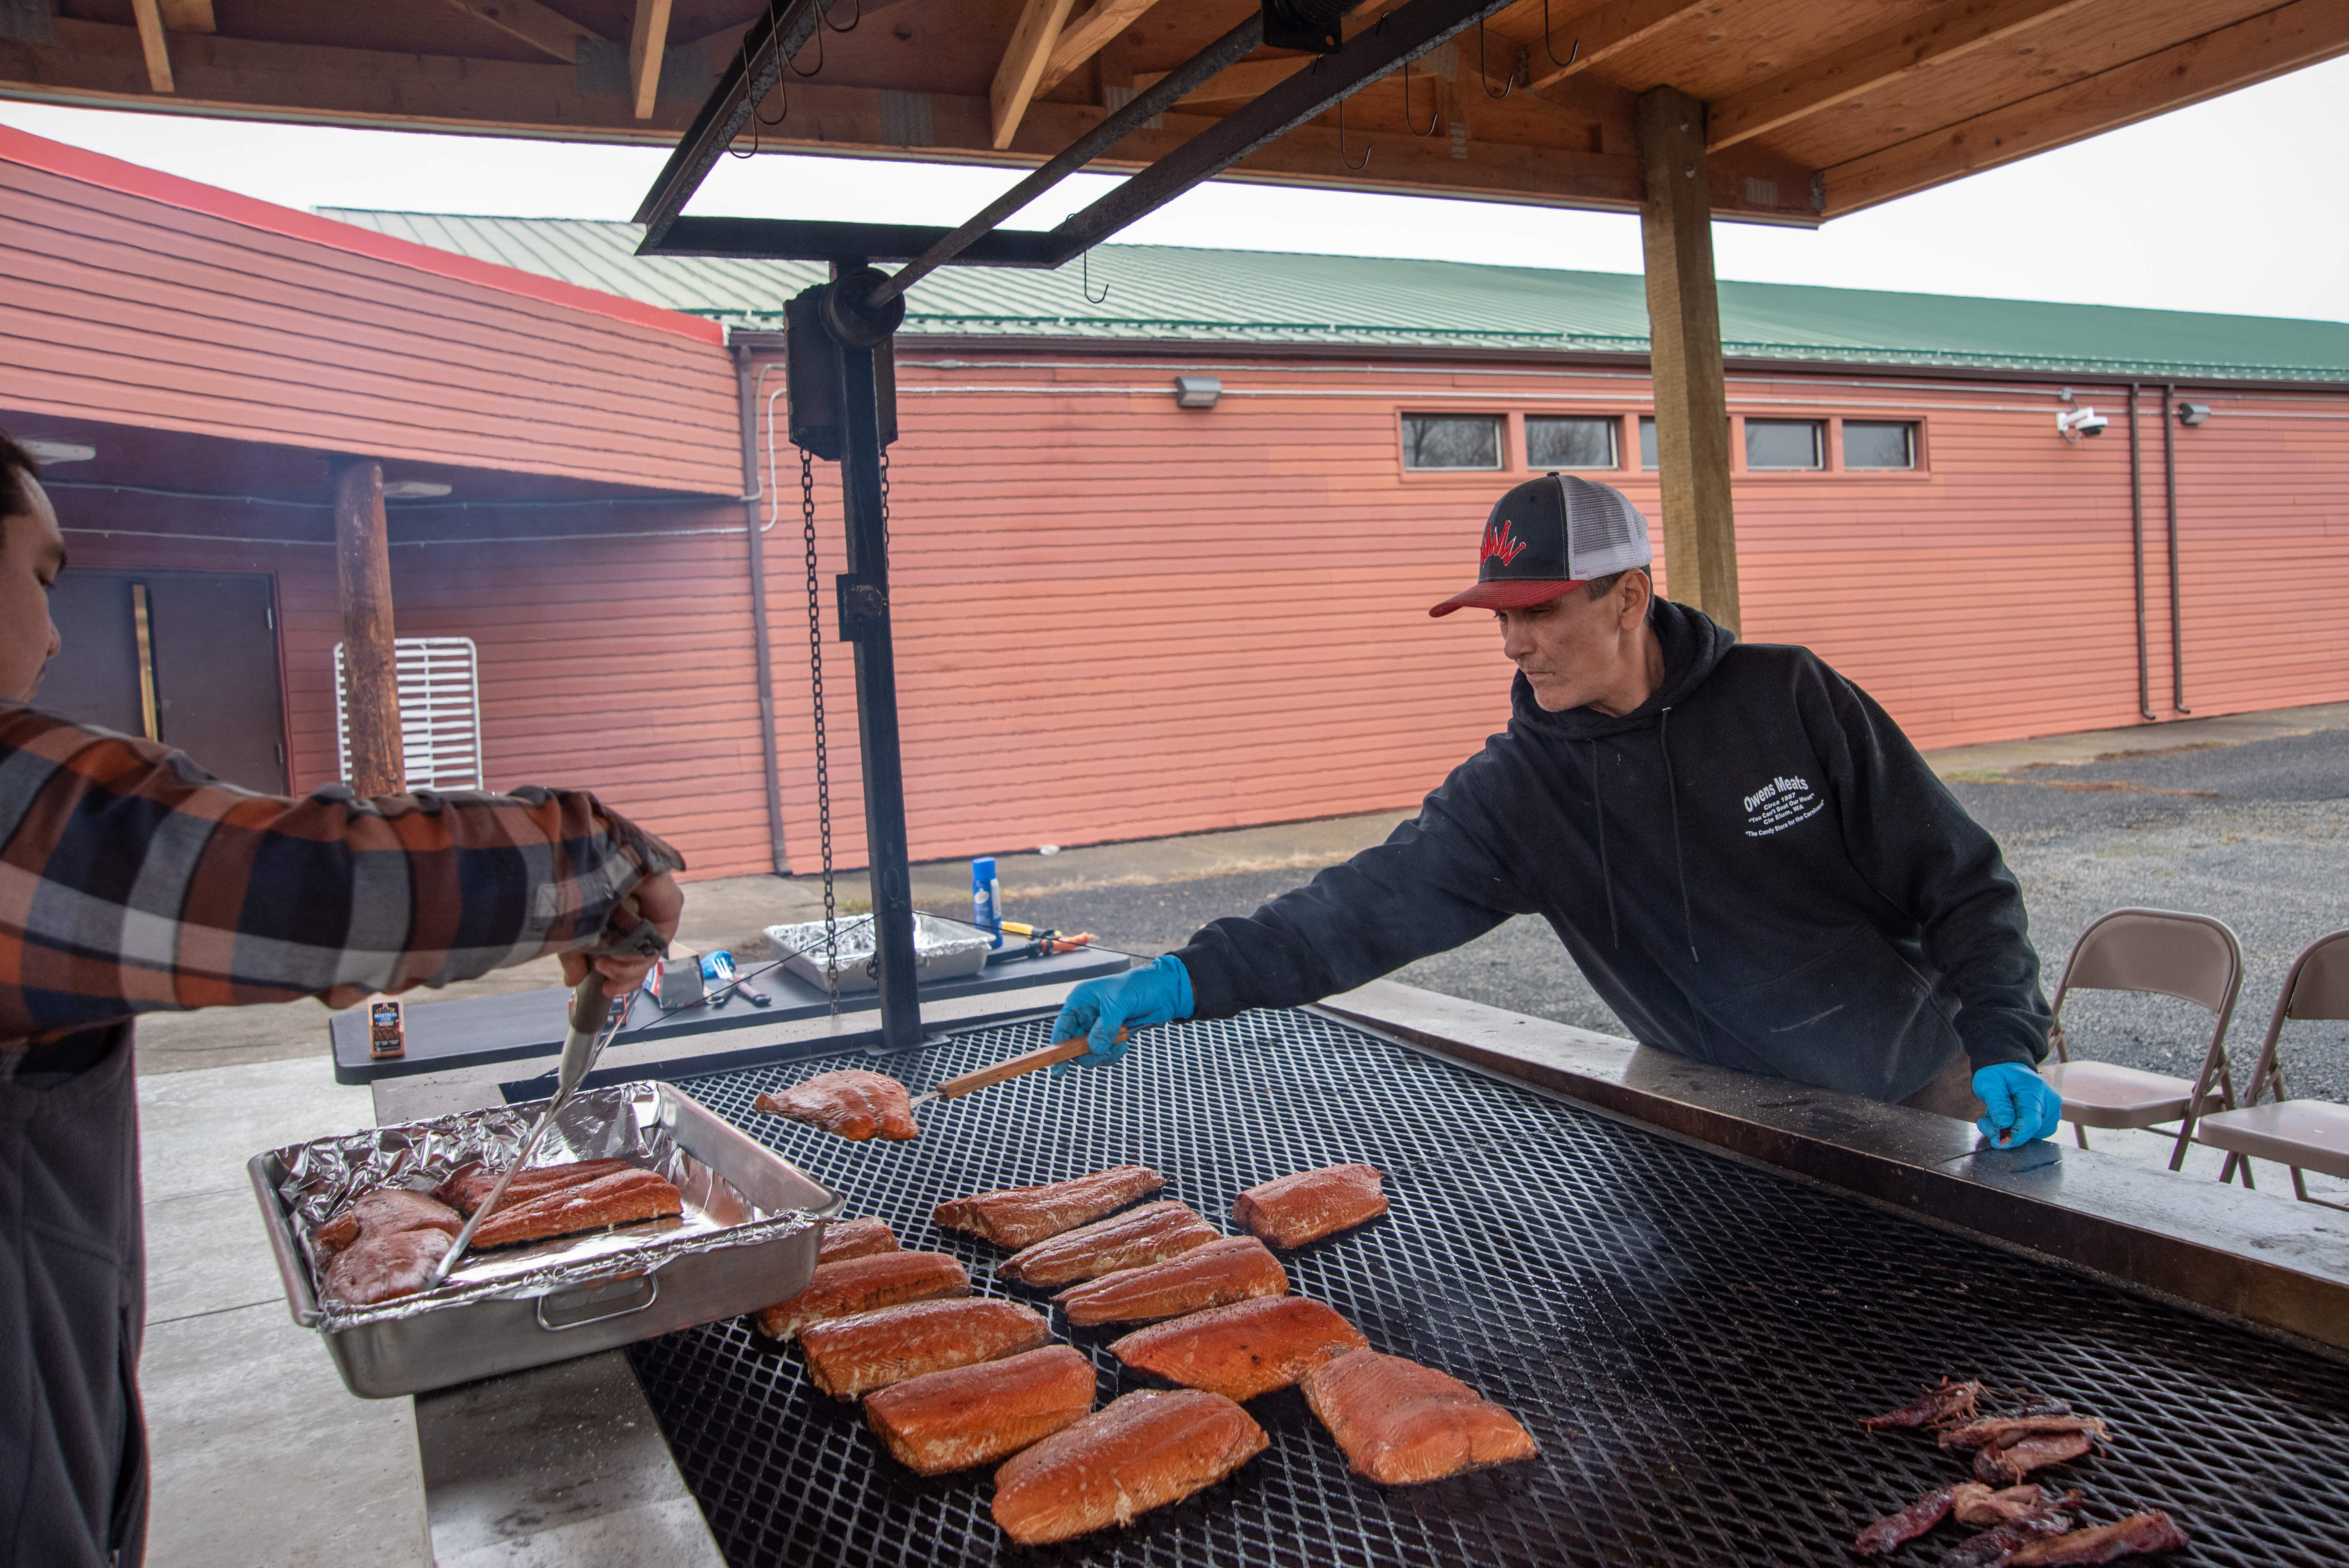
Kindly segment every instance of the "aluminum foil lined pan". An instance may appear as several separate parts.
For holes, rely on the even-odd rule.
[[[317,1295],[316,1230],[366,1191],[388,1185],[428,1192],[469,1161],[481,1161],[494,1168],[511,1162],[544,1105],[543,1100],[465,1112],[422,1123],[370,1130],[274,1150],[275,1191],[310,1273],[312,1305],[297,1304],[296,1320],[331,1332],[404,1320],[480,1301],[524,1299],[657,1270],[677,1258],[719,1250],[761,1245],[812,1227],[816,1219],[804,1208],[765,1209],[678,1140],[677,1118],[664,1113],[664,1096],[683,1099],[669,1086],[638,1083],[581,1092],[562,1110],[533,1159],[533,1168],[615,1156],[662,1174],[681,1191],[682,1215],[506,1248],[468,1252],[448,1280],[431,1291],[372,1305],[345,1306]]]
[[[840,991],[876,988],[878,977],[871,971],[876,949],[874,923],[869,915],[835,919],[836,950],[827,954],[825,921],[769,926],[763,932],[789,971],[816,986],[827,986],[827,959],[837,974]],[[914,918],[916,975],[922,982],[977,974],[983,968],[994,943],[986,932],[916,912]]]

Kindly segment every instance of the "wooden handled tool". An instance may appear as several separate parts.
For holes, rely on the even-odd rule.
[[[945,1081],[912,1099],[911,1104],[919,1105],[933,1099],[951,1099],[1036,1070],[1081,1057],[1090,1049],[1088,1037],[1081,1035],[1038,1050],[1019,1055]],[[1129,1031],[1121,1027],[1117,1037],[1121,1042],[1128,1037]]]

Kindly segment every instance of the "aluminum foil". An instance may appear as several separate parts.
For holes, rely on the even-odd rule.
[[[824,921],[766,926],[763,935],[781,956],[787,970],[818,986],[828,985],[827,965],[836,972],[843,990],[872,988],[877,985],[875,924],[869,915],[835,920],[836,949],[828,955]],[[930,980],[978,973],[994,944],[988,933],[916,912],[915,918],[916,966],[921,980]]]
[[[347,1306],[320,1297],[315,1237],[320,1226],[366,1192],[388,1185],[428,1192],[470,1161],[480,1161],[496,1169],[512,1162],[546,1100],[468,1111],[422,1123],[375,1129],[277,1149],[278,1192],[311,1269],[314,1305],[298,1315],[305,1326],[336,1330],[390,1322],[483,1299],[522,1299],[591,1286],[656,1269],[682,1255],[774,1241],[817,1223],[805,1210],[764,1211],[677,1141],[658,1115],[658,1086],[642,1082],[577,1093],[556,1118],[533,1159],[533,1169],[615,1156],[660,1173],[679,1188],[684,1213],[601,1232],[465,1254],[448,1280],[431,1291],[370,1305]]]

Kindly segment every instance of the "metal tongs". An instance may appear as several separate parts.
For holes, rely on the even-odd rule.
[[[910,1099],[909,1109],[935,1100],[957,1099],[980,1088],[1086,1055],[1090,1049],[1088,1036],[1081,1034],[1043,1047],[944,1081]],[[1116,1039],[1126,1040],[1130,1031],[1121,1026]]]
[[[478,1227],[499,1205],[514,1176],[528,1166],[540,1140],[626,1020],[635,992],[616,1007],[611,1001],[605,978],[592,965],[573,994],[555,1093],[537,1119],[514,1159],[451,1243],[424,1288],[432,1289],[444,1282],[468,1247]],[[614,939],[589,950],[592,956],[635,956],[658,959],[667,953],[667,942],[649,921],[640,920]],[[636,901],[629,899],[623,907],[634,913]]]

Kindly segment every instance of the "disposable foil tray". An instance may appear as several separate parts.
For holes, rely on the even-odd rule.
[[[667,1083],[640,1082],[579,1093],[557,1118],[533,1160],[533,1168],[615,1156],[665,1175],[683,1194],[683,1214],[595,1233],[468,1253],[439,1288],[371,1305],[350,1306],[320,1298],[315,1233],[362,1193],[387,1185],[428,1191],[469,1161],[510,1162],[547,1101],[530,1101],[315,1140],[257,1154],[247,1164],[295,1322],[319,1330],[347,1387],[366,1398],[420,1392],[603,1350],[771,1305],[804,1288],[815,1266],[823,1220],[836,1217],[844,1201]]]
[[[819,921],[766,927],[765,934],[788,970],[817,987],[830,989],[830,974],[836,974],[840,992],[877,988],[875,926],[870,915],[834,920],[836,949],[831,955],[826,953],[826,922]],[[986,933],[916,912],[914,917],[916,984],[974,975],[983,968],[993,943]]]

